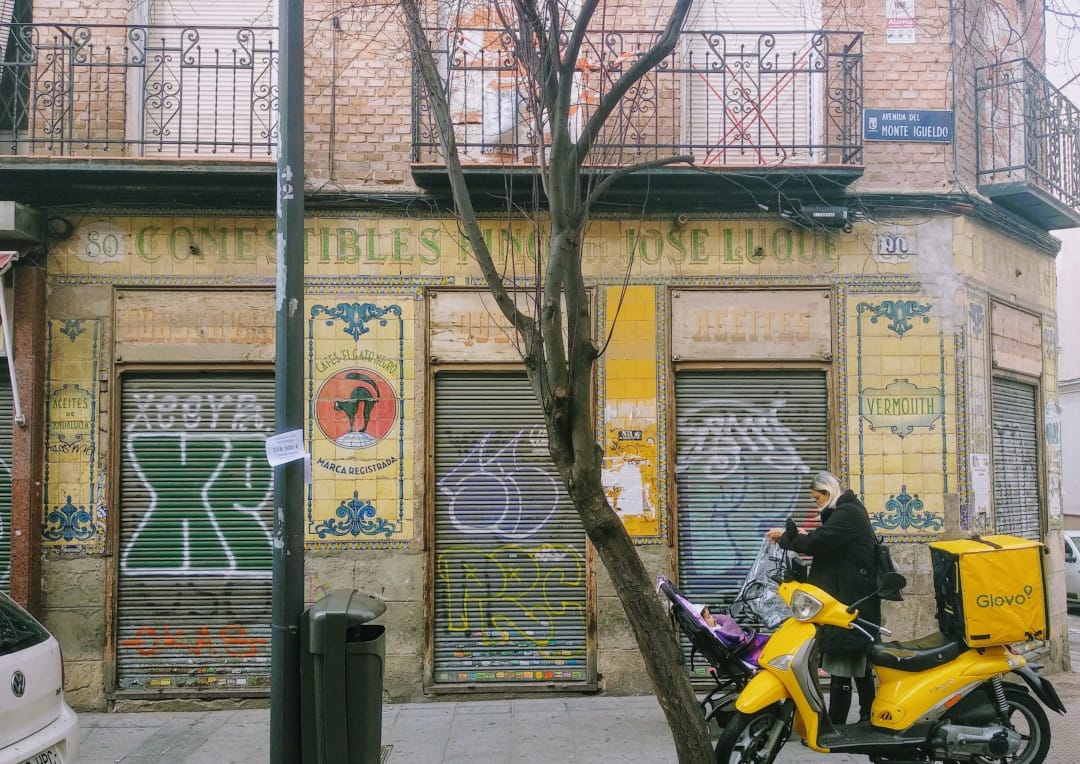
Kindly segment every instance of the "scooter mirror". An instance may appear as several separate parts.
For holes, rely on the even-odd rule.
[[[883,589],[900,591],[906,586],[906,578],[901,574],[897,572],[886,572],[882,578],[883,584]]]

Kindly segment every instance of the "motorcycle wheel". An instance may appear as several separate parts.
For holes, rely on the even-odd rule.
[[[734,713],[722,730],[715,749],[715,761],[719,764],[772,764],[787,738],[787,734],[781,734],[772,749],[767,749],[768,738],[777,724],[787,727],[789,721],[781,717],[781,705],[776,704],[753,714]]]
[[[971,761],[981,764],[1042,764],[1048,752],[1051,740],[1051,728],[1046,714],[1038,700],[1023,690],[1010,687],[1006,684],[1005,692],[1010,724],[1022,739],[1020,748],[1012,755],[1000,758],[976,756]],[[945,760],[946,764],[951,764],[951,760]]]
[[[1048,752],[1051,740],[1051,728],[1046,714],[1038,700],[1026,691],[1006,686],[1005,692],[1010,724],[1022,737],[1021,748],[1010,757],[1000,758],[978,757],[976,761],[991,764],[1006,762],[1010,764],[1042,764]]]

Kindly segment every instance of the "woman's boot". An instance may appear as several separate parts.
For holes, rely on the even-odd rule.
[[[876,694],[875,677],[869,668],[864,676],[855,679],[855,684],[858,692],[860,709],[859,718],[860,721],[869,721],[871,718],[871,712],[872,704]]]
[[[841,725],[846,723],[848,713],[850,709],[852,696],[852,681],[850,677],[838,676],[832,676],[830,681],[829,704],[829,717],[834,725]]]

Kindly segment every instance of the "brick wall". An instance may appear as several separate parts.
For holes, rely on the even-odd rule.
[[[950,192],[975,189],[974,70],[989,61],[1027,55],[1041,58],[1042,18],[1033,10],[1017,10],[1014,0],[992,5],[986,0],[917,0],[913,43],[903,44],[886,41],[886,12],[883,0],[827,1],[822,14],[822,27],[833,30],[863,30],[864,70],[862,100],[863,106],[955,110],[955,140],[950,145],[867,141],[864,152],[865,173],[853,189],[868,192]],[[414,103],[407,46],[398,7],[340,9],[328,0],[315,0],[306,4],[305,47],[307,74],[305,107],[307,188],[311,191],[344,192],[416,191],[409,171]],[[76,115],[74,125],[90,139],[80,151],[93,155],[122,155],[123,149],[95,144],[94,138],[122,135],[127,114],[129,80],[123,67],[80,70],[73,82],[81,103],[91,97],[95,106]],[[131,22],[125,2],[98,3],[62,0],[35,3],[34,21],[121,24]],[[657,90],[648,115],[635,114],[611,125],[614,131],[641,128],[641,120],[651,118],[658,143],[680,135],[680,90],[671,76]],[[597,23],[623,29],[660,29],[670,6],[620,0],[605,5],[596,15]],[[94,55],[123,60],[124,29],[94,29]],[[39,112],[35,124],[47,127],[49,114]],[[35,151],[56,153],[47,143]],[[255,159],[270,160],[266,151]]]

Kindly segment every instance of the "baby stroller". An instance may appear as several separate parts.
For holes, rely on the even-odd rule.
[[[708,722],[714,719],[722,729],[733,710],[733,704],[738,695],[758,669],[757,659],[769,635],[758,633],[753,627],[741,625],[728,615],[721,613],[715,614],[716,626],[709,626],[701,615],[705,607],[691,602],[663,575],[657,577],[657,590],[667,599],[670,616],[682,634],[686,636],[691,646],[691,670],[693,670],[696,656],[700,655],[707,663],[707,672],[715,684],[700,704]]]
[[[795,553],[783,550],[774,542],[764,540],[750,569],[738,593],[727,612],[741,624],[755,626],[758,631],[773,632],[791,615],[790,610],[779,594],[778,589],[786,565],[805,574],[805,561]]]

